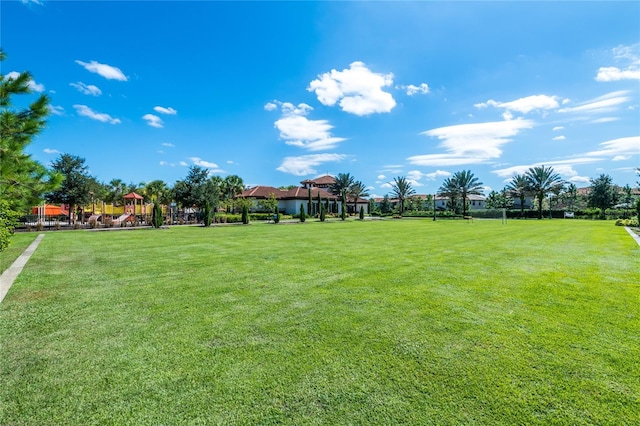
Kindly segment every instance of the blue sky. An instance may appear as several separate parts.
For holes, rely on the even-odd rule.
[[[2,74],[28,70],[34,75],[33,90],[51,96],[52,113],[46,130],[27,148],[34,158],[46,164],[64,152],[84,157],[93,175],[103,182],[116,178],[135,183],[161,179],[170,184],[186,176],[188,165],[200,165],[219,175],[238,174],[249,185],[289,185],[323,174],[350,173],[370,187],[371,195],[385,195],[394,176],[408,176],[418,193],[434,193],[445,177],[457,171],[470,169],[490,189],[500,190],[510,178],[534,165],[548,165],[579,187],[588,186],[588,179],[606,172],[620,185],[636,183],[634,168],[640,166],[640,2],[626,2],[154,2],[78,2],[74,1],[2,1],[0,8],[2,46],[9,58],[2,64]]]

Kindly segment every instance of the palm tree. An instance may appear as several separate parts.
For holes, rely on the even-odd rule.
[[[354,207],[354,212],[358,211],[357,210],[357,202],[359,198],[363,198],[369,196],[366,186],[360,181],[355,181],[349,188],[348,193],[353,197]]]
[[[478,180],[470,170],[465,170],[467,171],[456,172],[453,177],[457,183],[459,188],[459,192],[462,198],[463,216],[467,216],[467,208],[466,201],[469,195],[482,195],[483,183]]]
[[[222,190],[225,199],[228,204],[232,205],[234,197],[241,194],[244,189],[243,179],[236,175],[229,175],[223,180],[222,185]]]
[[[334,195],[342,196],[344,190],[348,190],[355,182],[355,178],[348,173],[344,174],[340,173],[335,177],[335,181],[329,188],[330,192]]]
[[[404,200],[416,193],[412,186],[410,182],[407,181],[406,177],[402,176],[403,177],[394,177],[394,182],[392,185],[392,193],[394,197],[398,199],[400,204],[400,216],[404,211]]]
[[[525,175],[530,187],[531,191],[535,195],[538,200],[538,218],[542,220],[542,204],[543,200],[547,194],[554,191],[558,191],[563,184],[561,177],[556,173],[552,167],[546,167],[543,165],[541,166],[529,168]]]
[[[506,188],[510,193],[512,197],[519,198],[520,202],[520,218],[524,217],[524,205],[526,197],[531,191],[528,180],[525,175],[517,174],[511,178],[513,179],[507,184]]]
[[[148,183],[144,186],[144,197],[150,200],[154,200],[154,202],[165,203],[168,192],[168,188],[165,182],[161,180],[155,180]]]
[[[438,195],[450,199],[450,205],[451,209],[455,214],[456,208],[457,200],[460,194],[459,185],[454,175],[445,179],[442,184],[438,191]]]

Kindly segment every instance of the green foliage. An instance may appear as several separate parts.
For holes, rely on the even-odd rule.
[[[209,202],[205,202],[203,214],[203,220],[205,228],[210,226],[212,222],[211,205]]]
[[[354,183],[348,188],[348,192],[351,197],[353,198],[353,203],[354,213],[357,209],[357,205],[358,199],[368,197],[369,194],[365,185],[360,181],[354,181]]]
[[[277,210],[278,208],[278,201],[276,198],[274,193],[270,193],[268,197],[264,199],[258,201],[258,207],[264,211],[267,212],[273,212]]]
[[[543,165],[529,168],[525,175],[530,192],[535,195],[538,201],[538,219],[542,219],[543,200],[550,192],[560,192],[563,185],[563,182],[560,176],[556,173],[552,167],[546,167]]]
[[[405,209],[404,203],[406,199],[416,193],[412,186],[410,182],[403,176],[397,176],[399,177],[394,177],[394,181],[392,185],[392,195],[399,200],[399,214],[402,215]]]
[[[326,208],[324,204],[320,204],[320,213],[319,218],[320,216],[320,221],[323,222],[326,220]]]
[[[46,194],[46,198],[49,202],[59,204],[68,204],[70,212],[74,212],[76,206],[83,206],[88,204],[91,200],[91,193],[97,182],[93,177],[88,174],[88,167],[85,163],[85,159],[71,154],[61,154],[51,165],[52,170],[65,178],[57,190],[51,192]]]
[[[505,188],[501,192],[491,191],[491,192],[486,199],[486,209],[500,209],[504,208],[509,209],[513,206],[513,198],[511,198],[509,190]]]
[[[587,202],[589,207],[599,208],[601,211],[600,219],[605,219],[605,210],[610,208],[617,202],[618,196],[618,192],[616,188],[613,184],[611,176],[602,174],[594,179],[590,179],[591,184],[589,193],[587,198]]]
[[[362,205],[360,208],[359,214],[359,218],[360,220],[364,220],[364,209]]]
[[[29,72],[24,72],[15,77],[10,77],[0,73],[0,198],[8,202],[8,209],[22,213],[26,213],[32,206],[39,203],[44,193],[49,192],[57,188],[62,180],[61,176],[47,169],[25,152],[26,147],[31,143],[33,138],[42,132],[46,124],[46,118],[49,113],[49,98],[45,95],[40,96],[26,108],[14,108],[11,97],[15,95],[32,94],[29,84],[32,78]],[[7,57],[0,48],[0,63]]]
[[[10,208],[10,205],[8,201],[4,199],[0,199],[0,252],[4,251],[8,247],[10,243],[10,239],[13,234],[14,230],[18,223],[17,221],[20,214]]]
[[[629,219],[618,219],[615,221],[615,225],[618,226],[637,227],[639,226],[639,222],[638,217],[633,217]]]
[[[312,198],[312,192],[310,186],[308,189],[308,198],[307,209],[307,213],[310,217],[312,214],[312,204],[313,206]]]
[[[158,200],[156,199],[153,206],[152,213],[152,226],[155,228],[160,228],[164,223],[164,219],[161,206]]]
[[[242,223],[246,225],[247,224],[249,224],[249,209],[247,205],[245,203],[242,207]]]
[[[380,210],[382,214],[390,214],[392,211],[392,207],[391,203],[387,194],[386,193],[383,199],[380,204]]]
[[[299,218],[300,222],[305,222],[306,220],[306,215],[305,211],[304,204],[301,203],[300,205],[300,209]]]
[[[186,179],[177,181],[172,190],[172,197],[183,207],[195,207],[201,210],[204,208],[206,203],[209,203],[211,208],[216,209],[218,206],[221,193],[221,181],[219,177],[215,176],[210,178],[208,175],[208,170],[199,166],[190,166]]]

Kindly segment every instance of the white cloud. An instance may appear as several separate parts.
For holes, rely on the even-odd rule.
[[[622,70],[617,67],[600,67],[595,80],[601,82],[606,82],[624,80],[630,79],[631,80],[640,80],[640,70],[630,68]]]
[[[47,154],[58,154],[61,152],[55,149],[46,148],[42,150],[44,151],[43,152]]]
[[[430,92],[430,88],[429,87],[426,83],[422,83],[418,86],[412,85],[405,86],[401,86],[402,89],[406,90],[406,94],[410,96],[412,96],[418,94],[426,94]]]
[[[617,121],[621,118],[617,117],[603,117],[601,118],[595,119],[590,122],[593,123],[598,124],[602,123],[606,123],[610,122]]]
[[[278,107],[275,103],[271,102],[267,102],[269,103],[265,104],[264,109],[267,111],[272,111],[277,109]]]
[[[64,109],[62,106],[58,106],[48,105],[48,108],[51,114],[62,116],[60,115],[64,115]]]
[[[630,100],[629,93],[628,91],[616,91],[604,95],[584,102],[574,107],[568,107],[560,109],[559,112],[564,113],[572,113],[577,112],[589,114],[594,114],[606,112],[611,112],[617,110],[617,106]]]
[[[381,74],[370,71],[363,62],[356,62],[350,63],[350,68],[339,71],[334,69],[330,72],[319,75],[317,79],[310,83],[307,90],[315,92],[319,101],[324,105],[332,106],[338,103],[343,111],[360,116],[368,115],[374,113],[388,113],[395,107],[396,103],[391,94],[382,90],[384,87],[393,86],[393,74]]]
[[[513,111],[525,114],[535,110],[548,110],[558,108],[558,96],[538,95],[534,95],[507,102],[500,102],[493,100],[489,100],[485,103],[479,103],[474,105],[477,109],[485,108],[489,106],[506,109],[508,111]]]
[[[163,122],[161,118],[155,115],[151,114],[145,114],[142,118],[147,121],[147,124],[152,127],[158,128],[162,128],[163,126]]]
[[[408,171],[406,177],[409,180],[414,181],[418,181],[424,177],[425,175],[421,172],[417,170],[411,170],[413,171]]]
[[[579,164],[587,164],[597,162],[602,160],[602,158],[592,157],[588,157],[583,154],[582,156],[559,160],[553,160],[524,165],[520,165],[492,171],[492,173],[504,178],[509,178],[517,174],[524,174],[530,167],[549,166],[553,167],[555,171],[562,175],[572,176],[577,174],[570,165]]]
[[[73,105],[79,115],[84,116],[102,122],[113,124],[117,124],[121,123],[120,119],[111,117],[111,116],[105,113],[101,113],[94,111],[89,107],[85,105]]]
[[[107,79],[112,79],[120,81],[127,81],[128,79],[122,72],[119,68],[105,64],[98,63],[97,61],[92,61],[88,63],[78,60],[74,61],[83,67],[90,72],[98,74]]]
[[[196,165],[204,168],[213,169],[215,170],[211,170],[211,171],[219,173],[220,172],[224,172],[218,168],[220,167],[215,163],[203,160],[201,158],[197,157],[190,157],[189,159]]]
[[[391,188],[394,186],[389,182],[387,182],[383,184],[382,183],[381,188]]]
[[[40,93],[44,91],[45,89],[44,85],[36,82],[32,79],[31,79],[27,82],[27,86],[31,91]],[[8,79],[17,79],[20,75],[21,74],[15,71],[10,71],[12,72],[7,73],[5,77]]]
[[[188,166],[188,163],[183,161],[180,161],[179,164],[181,166]]]
[[[95,96],[98,96],[102,94],[102,91],[97,86],[93,85],[86,85],[86,84],[82,82],[79,82],[75,83],[70,83],[70,87],[71,86],[75,88],[79,91],[84,94]]]
[[[436,172],[429,173],[425,175],[429,180],[434,180],[438,178],[441,178],[450,176],[451,174],[450,172],[439,170],[434,171]]]
[[[381,180],[386,178],[386,176],[382,174],[381,174],[377,176],[377,179]]]
[[[20,0],[22,4],[29,5],[27,4],[43,5],[44,3],[40,0]]]
[[[298,176],[301,176],[318,173],[315,167],[327,162],[338,162],[343,160],[347,156],[340,154],[334,154],[327,153],[323,154],[316,154],[293,157],[285,157],[281,165],[276,170]]]
[[[555,126],[557,127],[553,127],[552,131],[556,131],[563,130],[564,128],[564,126]]]
[[[631,156],[620,155],[616,155],[611,161],[622,161],[627,160],[631,158]]]
[[[534,124],[532,120],[519,119],[507,121],[467,124],[438,128],[423,132],[420,134],[443,140],[438,146],[447,150],[447,154],[432,154],[412,156],[407,159],[412,164],[427,166],[450,166],[483,163],[490,159],[499,158],[502,153],[501,146],[511,141],[513,137],[525,129],[532,128]]]
[[[589,157],[602,156],[636,155],[640,155],[640,136],[632,136],[634,137],[619,138],[603,142],[599,144],[602,148],[602,149],[585,153],[584,155]]]
[[[581,176],[574,176],[568,179],[570,182],[577,183],[588,183],[590,182],[590,178],[589,177]]]
[[[567,138],[563,135],[559,135],[559,136],[554,137],[551,139],[555,141],[558,140],[564,140]]]
[[[334,127],[325,120],[309,120],[306,116],[313,108],[306,104],[302,103],[297,106],[287,102],[279,102],[283,116],[273,124],[280,132],[280,138],[284,140],[286,144],[301,147],[311,151],[317,151],[331,149],[347,139],[332,136],[330,130]]]
[[[170,107],[155,106],[153,109],[157,112],[162,114],[171,115],[176,115],[178,111]]]
[[[174,144],[167,142],[165,142],[161,144],[162,146],[169,147],[175,147],[175,145]]]

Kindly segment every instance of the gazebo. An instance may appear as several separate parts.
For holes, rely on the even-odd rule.
[[[125,213],[130,214],[135,216],[137,213],[137,208],[138,200],[140,200],[141,214],[147,214],[143,209],[144,205],[143,203],[144,197],[134,192],[129,193],[123,196],[125,207]]]

